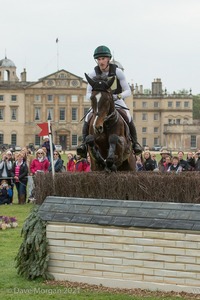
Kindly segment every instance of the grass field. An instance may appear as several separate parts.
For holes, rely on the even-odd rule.
[[[8,300],[13,299],[17,300],[30,299],[56,299],[63,300],[61,299],[76,300],[101,300],[99,299],[108,300],[140,300],[145,299],[149,300],[158,299],[198,299],[189,296],[183,297],[181,295],[156,293],[138,291],[123,291],[108,289],[103,289],[99,287],[89,287],[85,285],[77,284],[73,285],[69,283],[63,284],[56,282],[46,282],[42,279],[32,280],[32,281],[25,279],[17,274],[17,271],[15,267],[15,258],[22,241],[21,230],[24,221],[30,213],[34,204],[18,205],[15,196],[14,205],[0,205],[0,216],[4,215],[5,216],[16,217],[18,222],[18,227],[13,229],[0,230],[0,299]]]

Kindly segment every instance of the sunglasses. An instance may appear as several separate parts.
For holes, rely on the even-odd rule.
[[[42,152],[38,152],[38,154],[44,154]]]
[[[58,153],[54,153],[54,155],[58,155]]]

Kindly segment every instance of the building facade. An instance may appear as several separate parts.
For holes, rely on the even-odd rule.
[[[52,129],[53,143],[62,145],[63,150],[74,150],[80,142],[83,122],[81,121],[90,107],[90,101],[85,99],[87,82],[82,78],[71,73],[63,69],[40,79],[34,82],[27,81],[26,71],[24,68],[20,79],[17,77],[15,64],[10,60],[6,58],[0,60],[0,145],[5,144],[12,144],[22,146],[32,144],[39,147],[42,143],[42,138],[39,137],[40,129],[37,124],[46,122],[50,120]],[[138,141],[144,146],[152,147],[156,145],[164,146],[172,150],[177,150],[182,149],[188,151],[200,148],[200,124],[193,122],[193,105],[192,94],[167,94],[167,92],[162,90],[162,83],[160,79],[157,79],[152,82],[152,87],[151,91],[144,91],[142,86],[132,86],[132,96],[126,99],[126,103],[129,108],[137,129]],[[124,69],[119,62],[120,68]]]
[[[41,129],[36,125],[50,120],[52,129],[53,142],[56,144],[62,144],[63,150],[74,149],[77,147],[82,130],[82,124],[81,120],[88,110],[91,102],[85,99],[87,82],[80,77],[73,74],[65,70],[60,70],[41,79],[35,82],[28,82],[26,78],[26,69],[21,74],[21,81],[16,74],[16,68],[13,62],[6,58],[0,61],[0,144],[13,144],[23,146],[31,144],[38,146],[42,144],[42,138],[38,135]]]
[[[187,150],[185,151],[200,149],[200,138],[199,133],[200,127],[193,120],[193,101],[191,93],[187,94],[167,94],[167,92],[162,90],[162,83],[160,79],[155,79],[152,83],[151,91],[144,92],[142,86],[136,86],[132,88],[133,94],[133,118],[137,129],[138,139],[143,146],[149,146],[150,148],[158,145],[166,147],[170,150]]]

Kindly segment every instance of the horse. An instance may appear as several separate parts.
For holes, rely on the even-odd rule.
[[[111,87],[115,79],[115,76],[110,79],[101,78],[90,78],[86,73],[85,76],[88,83],[92,86],[91,103],[91,116],[89,119],[89,134],[86,138],[86,145],[87,145],[91,160],[91,171],[98,171],[105,170],[109,172],[114,171],[135,171],[136,165],[135,160],[135,156],[132,150],[132,143],[129,134],[129,128],[121,113],[116,109],[111,90]]]

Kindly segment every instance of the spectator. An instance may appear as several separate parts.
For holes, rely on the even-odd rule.
[[[33,175],[37,173],[38,172],[48,172],[49,164],[50,164],[46,156],[44,151],[42,149],[38,149],[36,153],[36,158],[32,161],[30,166],[30,170]]]
[[[87,159],[86,160],[87,166],[85,172],[90,172],[91,170],[91,159],[89,154],[87,154]]]
[[[152,159],[155,163],[155,168],[158,168],[158,164],[157,161],[156,156],[157,155],[153,154],[151,156]]]
[[[67,171],[72,172],[76,171],[75,170],[75,165],[76,161],[72,153],[70,153],[66,156],[68,157],[67,167]]]
[[[180,165],[178,156],[173,156],[172,161],[172,163],[168,169],[167,172],[175,172],[177,173],[182,172],[182,166]]]
[[[0,162],[0,181],[5,178],[9,180],[9,185],[11,185],[11,174],[13,162],[12,161],[12,154],[10,151],[2,154],[2,158]]]
[[[167,171],[171,165],[172,164],[171,157],[171,156],[167,155],[165,158],[165,162],[163,164],[163,168],[164,166],[163,172],[167,172]]]
[[[194,170],[196,171],[200,171],[200,150],[197,150],[199,151],[195,153],[196,158]]]
[[[12,189],[10,185],[8,185],[8,181],[7,180],[3,180],[1,181],[0,190],[0,204],[12,204],[12,197],[13,193]]]
[[[158,163],[158,168],[160,172],[164,172],[164,165],[163,165],[165,161],[166,156],[169,156],[170,154],[170,152],[168,150],[164,149],[160,152],[161,157],[160,161]]]
[[[75,172],[86,172],[87,166],[87,162],[85,158],[81,157],[81,155],[77,155],[76,158],[77,160],[75,164]]]
[[[156,167],[155,161],[151,159],[151,153],[149,151],[145,151],[144,154],[144,170],[147,171],[153,171]]]
[[[23,159],[23,154],[21,153],[17,153],[15,156],[15,161],[13,164],[12,170],[12,174],[14,178],[14,180],[18,195],[18,204],[25,204],[26,202],[26,189],[28,178],[28,167],[26,163]]]
[[[143,159],[142,154],[138,155],[136,157],[136,171],[143,171],[144,170],[143,163]]]
[[[62,161],[61,156],[59,152],[55,150],[54,151],[53,156],[53,160],[54,168],[55,172],[63,172],[64,168],[63,163],[63,159]],[[50,163],[49,170],[49,172],[52,172],[52,163]]]
[[[195,167],[195,160],[193,152],[189,152],[188,151],[186,160],[189,166],[189,170],[192,171],[194,171]]]
[[[42,147],[45,147],[47,151],[46,154],[49,161],[51,161],[50,147],[50,143],[49,138],[48,136],[44,136],[43,138],[44,142],[42,145]],[[52,142],[52,146],[54,152],[55,150],[55,146]]]
[[[178,153],[179,163],[182,168],[182,171],[187,171],[191,168],[190,167],[187,161],[183,159],[184,155],[184,152],[183,151],[179,151]]]

